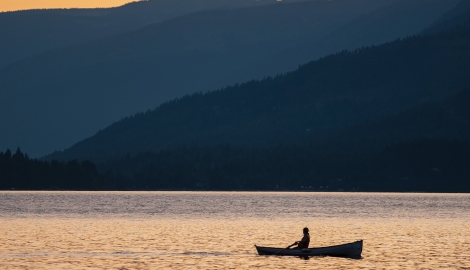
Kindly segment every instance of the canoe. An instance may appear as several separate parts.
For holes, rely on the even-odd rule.
[[[308,257],[313,256],[332,256],[336,257],[357,258],[361,258],[362,249],[363,245],[363,239],[355,242],[332,246],[324,247],[320,247],[304,249],[299,249],[295,248],[291,249],[279,248],[255,246],[257,250],[259,255],[267,255],[290,256]]]

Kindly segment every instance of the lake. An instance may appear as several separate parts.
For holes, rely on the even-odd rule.
[[[0,191],[0,269],[258,269],[470,269],[470,194],[335,193],[253,192],[50,192]],[[311,247],[339,244],[364,239],[363,258],[359,260],[327,257],[314,257],[308,260],[292,257],[258,256],[253,245],[285,247],[302,238],[302,227],[310,227]]]

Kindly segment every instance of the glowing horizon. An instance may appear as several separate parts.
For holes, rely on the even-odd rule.
[[[14,11],[36,9],[54,9],[87,8],[104,8],[115,7],[123,5],[130,2],[139,1],[137,0],[101,0],[97,1],[87,0],[66,0],[68,1],[60,0],[2,0],[0,3],[0,12]]]

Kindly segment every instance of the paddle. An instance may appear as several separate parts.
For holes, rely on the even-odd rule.
[[[285,250],[288,249],[293,246],[297,244],[297,242],[294,243],[283,249],[274,254],[275,255],[276,255]]]

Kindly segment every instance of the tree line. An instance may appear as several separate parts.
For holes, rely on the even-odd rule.
[[[199,190],[281,190],[330,191],[414,191],[437,192],[470,192],[469,168],[467,164],[470,159],[470,145],[468,141],[442,139],[421,139],[407,142],[391,144],[381,151],[373,153],[367,152],[326,153],[314,145],[280,145],[269,148],[251,148],[238,146],[234,147],[227,144],[210,147],[182,147],[177,149],[143,153],[134,156],[128,155],[118,160],[99,165],[100,170],[111,172],[121,175],[122,182],[114,184],[123,188],[140,189]]]
[[[79,161],[59,162],[55,160],[48,162],[35,159],[31,159],[28,155],[21,152],[19,147],[14,154],[9,148],[4,152],[0,152],[0,189],[41,190],[59,190],[63,189],[70,190],[95,190],[106,189],[109,184],[109,180],[105,175],[98,173],[95,164],[88,161],[77,162]]]
[[[391,144],[377,152],[358,151],[341,153],[325,152],[316,145],[281,145],[264,148],[236,146],[225,144],[201,147],[184,147],[125,156],[116,160],[96,165],[88,161],[48,162],[30,158],[18,149],[14,155],[10,150],[0,153],[0,189],[53,190],[262,190],[283,191],[287,190],[308,191],[385,191],[408,192],[470,192],[470,168],[468,164],[470,157],[470,142],[465,140],[433,139],[421,139]]]

